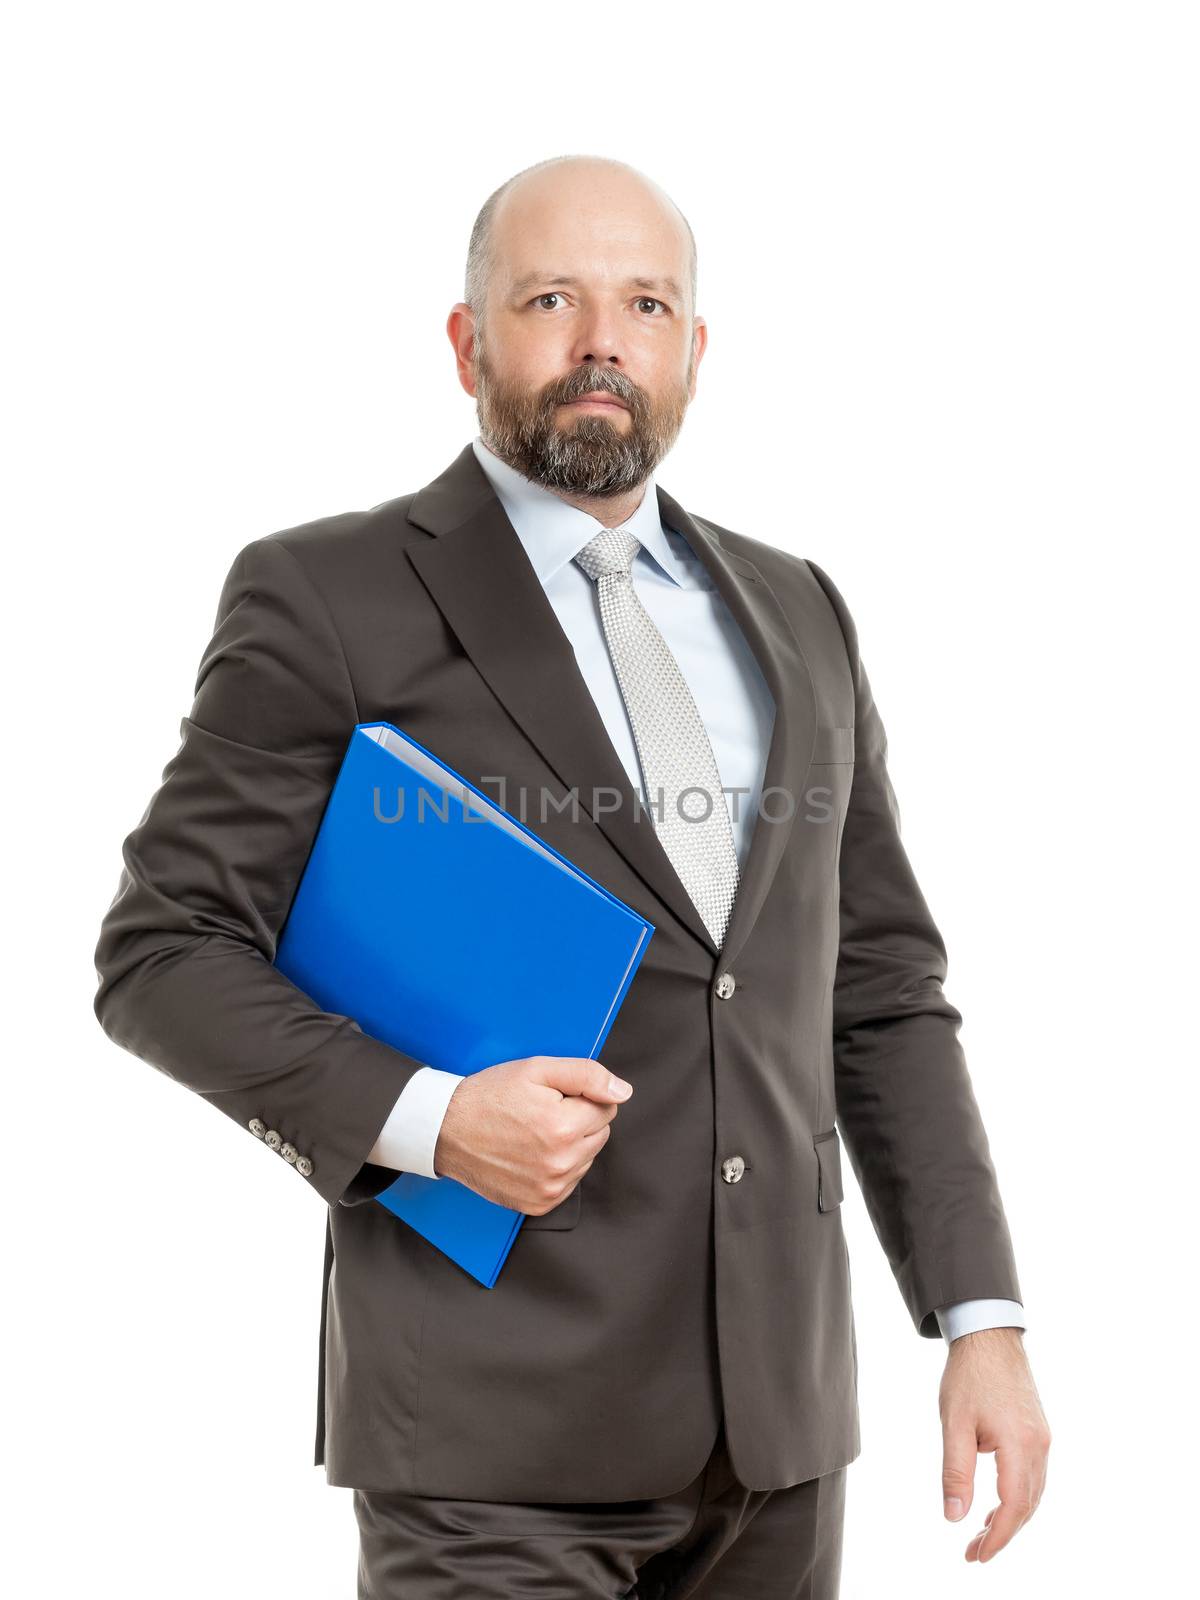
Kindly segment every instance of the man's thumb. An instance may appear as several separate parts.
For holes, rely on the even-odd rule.
[[[632,1092],[632,1086],[614,1074],[593,1058],[543,1057],[543,1081],[565,1094],[580,1096],[604,1103],[626,1100]]]
[[[973,1429],[956,1428],[945,1432],[942,1480],[945,1517],[953,1521],[960,1520],[970,1508],[973,1492],[974,1474],[977,1456],[977,1440]]]
[[[632,1085],[609,1071],[600,1063],[593,1060],[589,1064],[589,1068],[581,1092],[587,1097],[601,1102],[622,1101],[626,1100],[632,1092]]]

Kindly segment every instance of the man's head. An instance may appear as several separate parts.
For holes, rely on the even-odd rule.
[[[627,164],[598,156],[563,156],[539,163],[513,176],[487,199],[475,222],[469,246],[464,300],[453,308],[446,327],[458,357],[460,382],[476,399],[481,436],[488,446],[528,478],[567,493],[604,498],[625,494],[643,483],[674,443],[695,389],[695,374],[707,340],[704,320],[695,315],[696,255],[692,229],[672,201],[653,183]],[[598,393],[609,403],[599,405],[583,398]]]

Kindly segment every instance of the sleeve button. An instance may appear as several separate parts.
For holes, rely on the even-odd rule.
[[[255,1117],[250,1120],[248,1125],[249,1129],[256,1138],[262,1139],[266,1133],[266,1126],[259,1118]]]
[[[280,1134],[275,1129],[268,1129],[264,1136],[265,1143],[269,1147],[277,1152],[279,1151],[283,1142]]]

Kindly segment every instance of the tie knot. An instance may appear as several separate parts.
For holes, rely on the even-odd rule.
[[[593,582],[603,577],[623,573],[628,575],[634,558],[639,548],[639,539],[623,527],[604,529],[584,546],[573,558]]]

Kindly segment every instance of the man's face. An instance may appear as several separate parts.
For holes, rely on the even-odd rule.
[[[527,477],[550,488],[602,498],[629,492],[645,481],[677,438],[693,391],[697,354],[696,323],[690,312],[688,244],[682,224],[641,188],[624,182],[578,185],[571,196],[554,194],[552,182],[518,198],[496,218],[494,268],[482,330],[477,323],[470,360],[481,435],[487,445]]]

